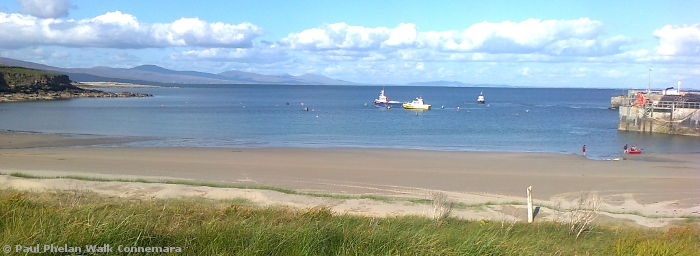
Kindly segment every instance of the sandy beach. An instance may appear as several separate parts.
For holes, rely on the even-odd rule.
[[[528,153],[460,152],[382,149],[334,148],[138,148],[118,147],[119,143],[126,142],[129,138],[82,138],[30,133],[0,132],[0,188],[37,189],[83,189],[113,196],[129,196],[165,198],[185,196],[199,196],[216,199],[243,197],[267,206],[277,204],[298,207],[330,206],[335,212],[379,216],[406,214],[431,215],[430,204],[411,203],[407,201],[385,202],[363,199],[344,199],[288,194],[266,190],[202,187],[172,184],[86,181],[70,179],[27,179],[7,175],[16,172],[44,176],[78,175],[88,177],[164,180],[181,180],[241,185],[270,186],[311,193],[382,196],[431,200],[431,194],[438,192],[446,194],[450,200],[468,205],[487,205],[482,207],[455,208],[452,215],[470,219],[503,219],[522,220],[526,218],[525,206],[526,188],[531,185],[535,206],[542,206],[535,220],[554,220],[576,205],[580,197],[592,198],[603,204],[597,221],[614,221],[652,227],[668,226],[684,217],[700,217],[700,157],[696,154],[630,156],[618,161],[594,161],[579,155]]]

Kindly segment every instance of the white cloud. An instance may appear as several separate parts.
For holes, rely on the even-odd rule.
[[[623,35],[605,35],[605,25],[600,21],[584,18],[568,20],[551,20],[529,19],[521,21],[481,22],[459,30],[421,31],[419,24],[403,23],[393,27],[367,27],[341,23],[328,24],[291,33],[275,42],[258,40],[266,31],[251,23],[230,24],[185,17],[166,23],[144,23],[133,15],[116,11],[81,20],[60,18],[62,14],[44,16],[24,10],[22,14],[0,12],[0,48],[17,57],[53,61],[81,66],[97,63],[101,65],[131,65],[162,61],[180,64],[182,71],[192,67],[223,70],[232,68],[270,74],[319,72],[355,82],[377,82],[398,83],[434,79],[484,83],[540,83],[551,77],[575,79],[591,78],[620,79],[632,76],[636,73],[629,65],[649,65],[663,63],[697,65],[700,52],[700,25],[666,26],[650,33],[660,40],[657,46],[640,46],[642,42]],[[572,67],[556,69],[574,63]]]
[[[200,50],[190,50],[171,54],[170,58],[173,60],[200,61],[219,61],[230,62],[253,63],[270,63],[283,62],[289,60],[290,56],[285,52],[279,50],[273,45],[258,45],[251,48],[211,48]]]
[[[280,40],[279,44],[294,50],[309,51],[322,51],[343,49],[348,50],[357,50],[378,49],[381,42],[385,41],[389,36],[390,29],[384,27],[372,28],[367,28],[360,26],[349,26],[344,23],[336,23],[317,28],[311,28],[298,33],[293,33]]]
[[[166,40],[169,45],[180,46],[224,47],[228,46],[234,48],[245,47],[243,48],[252,47],[252,40],[256,37],[262,34],[262,30],[256,26],[250,23],[232,24],[227,24],[219,22],[213,23],[208,23],[197,18],[182,18],[174,22],[158,29],[156,34],[162,35],[167,34]]]
[[[489,61],[489,59],[497,59],[502,55],[526,61],[535,55],[537,60],[550,59],[554,57],[565,58],[614,55],[622,53],[621,47],[631,44],[631,40],[623,36],[603,37],[603,22],[584,18],[573,20],[549,20],[529,19],[518,23],[509,21],[498,23],[484,22],[473,25],[461,31],[452,30],[446,31],[418,31],[414,24],[402,23],[394,28],[379,27],[373,28],[358,26],[350,26],[344,23],[337,23],[290,34],[277,43],[287,49],[319,54],[334,60],[359,60],[347,56],[365,56],[359,59],[376,60],[367,56],[394,56],[403,60],[424,61],[449,61],[466,60]],[[457,55],[453,53],[471,53],[472,55]]]
[[[111,12],[90,19],[78,20],[41,19],[30,15],[0,13],[0,32],[13,35],[12,37],[0,36],[0,47],[15,48],[21,48],[30,45],[52,45],[70,47],[83,47],[133,49],[174,47],[210,47],[233,48],[246,48],[251,47],[255,38],[263,34],[262,29],[250,23],[228,24],[219,22],[211,23],[195,18],[182,18],[172,23],[147,24],[139,22],[135,16],[117,11]]]
[[[616,44],[609,44],[605,47],[601,47],[604,41],[600,39],[602,31],[603,22],[582,18],[575,20],[549,20],[529,19],[518,23],[507,21],[500,23],[484,22],[473,25],[458,34],[454,32],[437,34],[427,34],[432,38],[431,43],[435,44],[435,36],[442,39],[437,43],[441,49],[446,51],[477,52],[498,54],[503,53],[541,53],[555,55],[597,55],[603,51],[607,53],[617,51]]]
[[[402,23],[398,27],[391,30],[389,38],[384,41],[382,45],[393,47],[410,46],[414,44],[417,36],[417,32],[414,24],[407,24]]]
[[[17,0],[17,2],[21,7],[20,13],[27,14],[39,18],[58,18],[67,17],[69,14],[68,10],[70,7],[70,0]]]
[[[675,26],[667,25],[660,29],[653,32],[653,35],[659,39],[659,45],[656,49],[657,53],[661,55],[676,56],[700,56],[700,24],[696,24],[691,26]]]
[[[189,59],[197,57],[209,60],[249,61],[259,63],[255,58],[261,56],[263,62],[279,61],[298,53],[309,53],[304,58],[315,55],[324,62],[349,61],[390,61],[394,59],[422,62],[449,61],[560,61],[586,57],[604,57],[622,54],[620,48],[630,44],[631,40],[622,36],[603,38],[602,33],[602,22],[585,18],[574,20],[547,20],[529,19],[518,23],[507,21],[499,23],[484,22],[473,25],[461,31],[419,31],[414,24],[402,23],[393,28],[353,26],[345,23],[334,23],[293,33],[275,43],[254,42],[256,38],[264,34],[262,29],[251,23],[230,24],[219,22],[210,23],[198,18],[181,18],[170,23],[145,24],[141,22],[133,15],[116,11],[103,14],[91,19],[77,20],[43,19],[28,15],[0,13],[0,30],[14,36],[0,38],[0,47],[21,48],[30,45],[60,46],[78,48],[86,47],[101,48],[134,49],[177,47],[202,47],[207,49],[192,49],[171,55],[175,59]]]

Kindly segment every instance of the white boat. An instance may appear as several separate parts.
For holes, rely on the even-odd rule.
[[[388,97],[384,95],[384,89],[382,89],[378,98],[374,100],[375,107],[390,107],[393,105],[398,106],[402,104],[402,102],[396,101],[390,101]]]
[[[405,103],[402,105],[404,109],[409,109],[424,110],[428,110],[432,107],[431,106],[430,104],[425,104],[425,103],[422,98],[423,97],[419,97],[417,98],[411,102],[407,103]]]
[[[477,98],[477,103],[482,104],[486,103],[485,102],[485,99],[483,95],[483,90]]]

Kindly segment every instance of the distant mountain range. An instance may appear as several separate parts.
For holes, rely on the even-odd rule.
[[[8,58],[2,58],[2,64],[10,66],[16,66],[47,71],[55,73],[68,75],[73,82],[115,82],[141,84],[163,85],[186,84],[278,84],[301,85],[357,85],[352,82],[334,79],[320,75],[310,74],[295,76],[286,74],[280,75],[265,75],[234,70],[222,72],[217,74],[193,71],[179,71],[167,69],[156,65],[143,65],[131,68],[113,68],[100,66],[89,68],[63,68]],[[470,84],[453,81],[429,81],[404,84],[408,86],[436,86],[459,87],[510,87],[506,85],[482,84]]]
[[[10,66],[17,66],[41,70],[68,75],[72,81],[79,82],[99,82],[108,81],[128,83],[164,85],[171,84],[276,84],[305,85],[353,85],[356,83],[334,79],[319,75],[307,74],[299,76],[283,75],[264,75],[253,73],[233,70],[215,74],[193,71],[177,71],[164,68],[154,65],[144,65],[126,69],[124,68],[113,68],[100,66],[89,68],[62,68],[8,58],[2,58],[2,64]]]

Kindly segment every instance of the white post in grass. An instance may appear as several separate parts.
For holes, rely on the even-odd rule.
[[[528,219],[528,223],[532,223],[534,219],[533,212],[534,214],[533,207],[532,194],[531,192],[532,188],[530,185],[527,189],[527,203]]]

